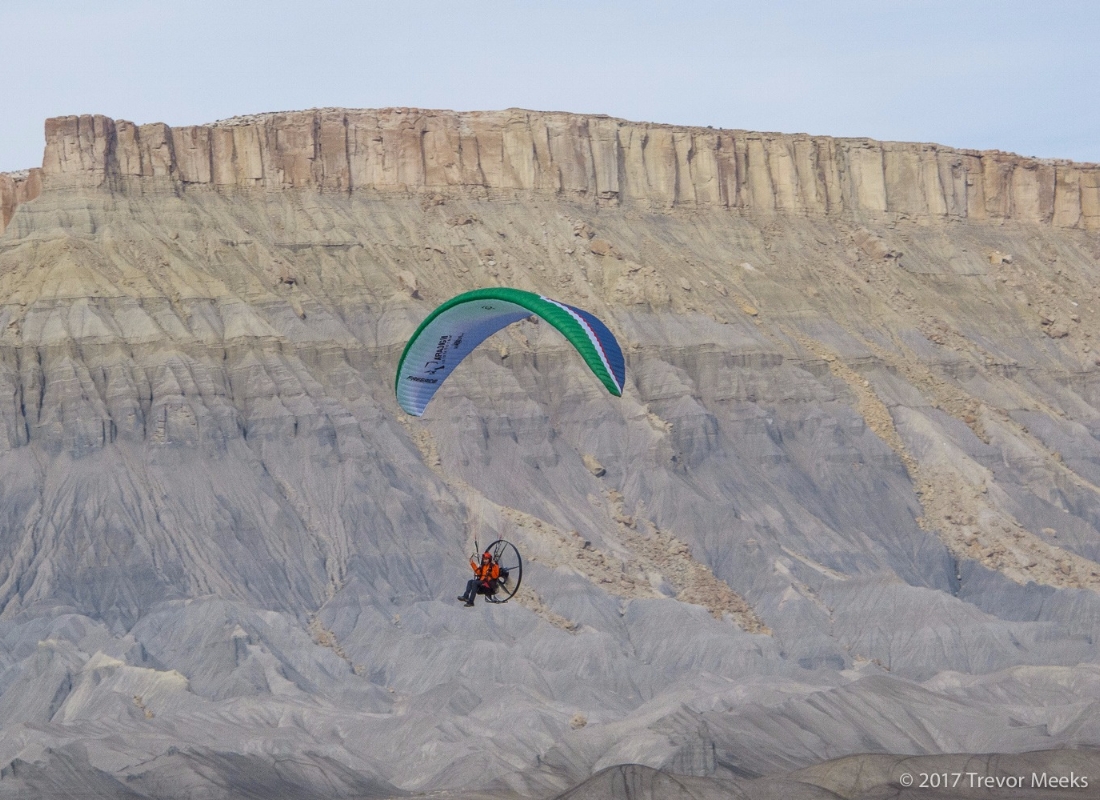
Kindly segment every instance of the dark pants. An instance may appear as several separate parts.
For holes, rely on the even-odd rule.
[[[496,589],[496,581],[480,581],[475,578],[468,581],[462,600],[472,603],[477,594],[492,595]]]

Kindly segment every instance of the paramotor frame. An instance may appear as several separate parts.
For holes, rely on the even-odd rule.
[[[519,588],[522,580],[523,564],[518,549],[511,543],[502,539],[498,539],[487,546],[483,552],[489,552],[495,564],[500,567],[500,575],[495,593],[485,596],[486,602],[499,603],[505,603],[515,595]]]

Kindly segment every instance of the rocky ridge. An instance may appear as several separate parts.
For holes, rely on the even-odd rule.
[[[49,121],[43,169],[0,180],[10,218],[0,244],[0,755],[0,797],[66,780],[95,782],[104,797],[260,794],[283,782],[303,796],[376,796],[443,791],[529,797],[554,796],[622,764],[644,764],[700,797],[747,778],[782,781],[818,762],[862,754],[1017,753],[1097,744],[1100,498],[1096,341],[1100,283],[1095,167],[920,145],[678,128],[564,114],[325,110],[254,116],[186,129],[77,116]],[[393,368],[403,342],[434,304],[471,287],[503,283],[590,308],[613,327],[628,356],[628,389],[620,400],[601,394],[552,330],[528,320],[498,335],[456,372],[420,421],[403,417],[393,399]],[[470,546],[502,535],[529,558],[523,593],[506,607],[455,608]]]
[[[1091,230],[1100,229],[1100,165],[1028,158],[997,151],[958,150],[937,145],[678,127],[629,122],[615,118],[518,110],[461,113],[412,109],[363,110],[323,109],[242,117],[202,126],[140,125],[89,114],[48,120],[43,175],[59,186],[117,186],[132,180],[235,189],[407,192],[453,188],[543,193],[603,204],[631,204],[652,207],[712,207],[813,214],[882,215],[1021,222]]]

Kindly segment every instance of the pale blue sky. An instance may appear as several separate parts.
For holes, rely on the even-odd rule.
[[[1034,2],[979,0],[840,1],[668,2],[614,0],[403,2],[204,0],[0,0],[0,171],[40,164],[43,119],[63,114],[100,113],[141,123],[194,124],[239,114],[329,106],[362,107],[408,106],[465,110],[515,107],[608,114],[634,120],[911,141],[1100,162],[1100,2],[1085,0]]]

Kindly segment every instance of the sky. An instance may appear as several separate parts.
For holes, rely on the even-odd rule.
[[[1030,156],[1100,162],[1100,3],[1093,0],[787,0],[650,2],[646,0],[481,0],[380,2],[255,0],[0,0],[0,172],[40,165],[46,117],[92,112],[140,123],[196,124],[242,114],[333,106],[364,108],[398,106],[463,110],[521,108],[605,114],[637,121],[936,143],[963,148],[998,149]]]

